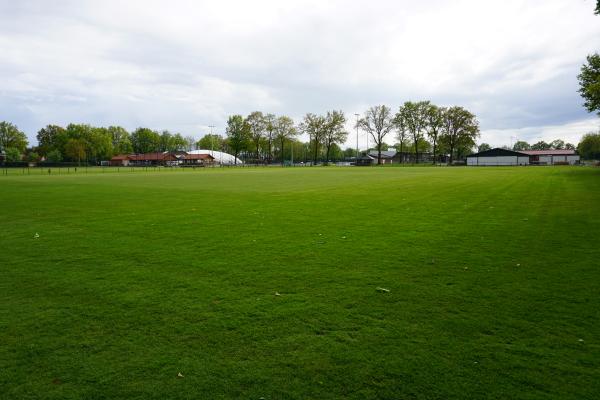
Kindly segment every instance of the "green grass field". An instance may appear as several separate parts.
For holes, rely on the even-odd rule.
[[[468,168],[329,168],[208,170],[179,172],[0,176],[0,399],[179,399],[218,398],[271,399],[404,398],[427,399],[598,399],[600,390],[600,169],[575,167]]]

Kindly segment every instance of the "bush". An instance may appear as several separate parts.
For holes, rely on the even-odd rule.
[[[11,147],[9,147],[5,149],[6,162],[16,162],[21,161],[22,156],[20,152],[17,148]]]
[[[60,163],[63,159],[62,155],[59,150],[51,150],[47,155],[46,160],[51,163]]]

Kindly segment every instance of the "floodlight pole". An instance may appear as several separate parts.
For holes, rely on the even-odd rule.
[[[359,114],[357,113],[355,113],[356,119],[356,161],[358,160],[359,150],[359,128],[358,124],[359,118]]]
[[[214,160],[214,145],[213,128],[216,126],[212,125],[209,125],[211,138],[211,155],[213,158]]]

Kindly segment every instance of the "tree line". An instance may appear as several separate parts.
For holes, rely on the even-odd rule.
[[[57,125],[48,125],[37,132],[38,146],[29,149],[26,135],[10,122],[0,122],[0,151],[5,153],[7,161],[21,161],[24,154],[27,161],[39,161],[42,157],[49,162],[56,163],[64,161],[97,163],[118,154],[188,151],[194,149],[213,149],[233,154],[237,159],[240,155],[249,163],[269,163],[295,159],[314,163],[353,158],[357,156],[355,148],[348,147],[343,151],[341,145],[346,142],[350,133],[346,130],[347,120],[343,111],[333,110],[322,114],[307,113],[297,125],[291,117],[255,111],[245,117],[236,113],[228,118],[224,136],[217,134],[208,134],[198,140],[165,130],[161,132],[141,127],[130,133],[120,126],[96,127],[86,124],[69,124],[64,128]],[[478,120],[474,114],[460,106],[440,107],[428,101],[407,101],[394,112],[386,104],[369,107],[353,126],[368,135],[371,146],[363,154],[375,151],[378,163],[382,163],[382,151],[393,148],[403,155],[412,153],[414,162],[420,162],[423,153],[429,153],[433,163],[448,157],[450,163],[471,153],[475,149],[481,151],[491,148],[485,142],[477,147],[475,141],[480,135]],[[512,146],[512,150],[575,149],[574,145],[558,139],[549,143],[541,141],[531,145],[524,141],[518,141]],[[597,148],[598,135],[590,134],[585,136],[578,149],[583,158],[599,158]],[[298,140],[299,134],[305,134],[309,140],[305,143]],[[384,140],[396,140],[392,147]]]
[[[83,161],[95,163],[102,160],[108,160],[117,154],[144,153],[164,151],[191,150],[195,143],[195,139],[166,131],[159,132],[146,128],[138,128],[131,133],[119,126],[95,127],[88,124],[69,124],[64,128],[57,125],[49,125],[39,130],[37,134],[38,145],[28,149],[27,136],[11,123],[4,121],[0,123],[0,151],[5,152],[7,161],[21,161],[24,154],[27,161],[37,162],[43,157],[48,161],[54,163],[69,161],[81,163]]]
[[[277,153],[280,162],[284,163],[286,142],[293,146],[296,136],[304,134],[309,138],[309,142],[304,144],[303,155],[309,154],[312,162],[316,163],[322,160],[326,163],[332,161],[333,155],[341,153],[340,145],[346,142],[349,132],[345,129],[347,120],[345,114],[338,110],[333,110],[320,115],[312,113],[306,114],[297,126],[289,116],[277,116],[256,111],[244,118],[241,114],[228,117],[225,139],[218,135],[208,135],[199,141],[199,147],[224,149],[229,150],[235,157],[243,153],[255,162],[272,162]],[[355,127],[367,133],[376,150],[378,163],[382,161],[381,152],[391,147],[384,142],[390,132],[396,132],[395,138],[399,141],[396,148],[399,152],[414,151],[416,163],[420,160],[419,156],[422,152],[432,150],[434,163],[438,153],[442,150],[450,155],[450,162],[456,157],[468,154],[475,145],[475,140],[479,135],[479,125],[475,115],[462,107],[439,107],[429,101],[409,102],[404,103],[395,114],[387,105],[380,105],[369,108],[356,123]],[[349,147],[342,152],[347,159],[356,155],[355,150]]]

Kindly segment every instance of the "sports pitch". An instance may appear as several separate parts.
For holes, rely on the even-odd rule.
[[[375,168],[306,167],[140,172],[0,176],[0,399],[182,399],[203,398],[290,399],[387,398],[594,399],[600,390],[600,169],[577,167],[468,168],[405,167]]]

